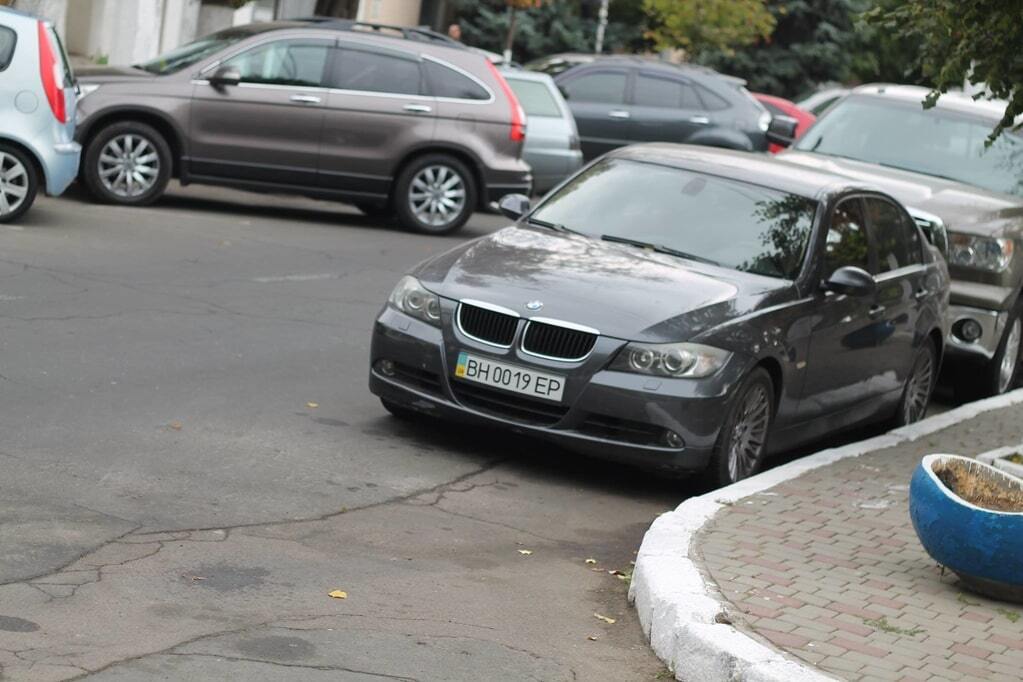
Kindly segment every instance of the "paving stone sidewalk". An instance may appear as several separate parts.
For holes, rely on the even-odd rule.
[[[919,545],[908,515],[908,482],[922,455],[936,453],[976,454],[1023,441],[1023,404],[983,414],[915,441],[831,464],[739,501],[719,513],[695,538],[698,562],[726,598],[726,612],[740,630],[838,678],[852,680],[1020,680],[1023,676],[1023,606],[994,601],[967,592],[952,572],[943,572]]]

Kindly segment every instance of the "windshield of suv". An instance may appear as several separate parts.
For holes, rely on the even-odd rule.
[[[839,103],[795,144],[795,149],[842,157],[950,179],[994,191],[1023,196],[1023,139],[1017,134],[1005,132],[989,147],[985,147],[986,140],[997,122],[995,119],[969,115],[938,108],[923,110],[919,103],[896,102],[869,96],[852,96]]]
[[[641,242],[665,253],[676,252],[681,257],[777,278],[794,279],[800,271],[809,238],[817,203],[813,200],[756,185],[671,167],[619,159],[607,159],[590,167],[544,201],[529,219],[609,241]]]
[[[134,66],[138,68],[159,75],[166,75],[174,73],[193,65],[206,58],[255,34],[250,30],[240,30],[236,28],[230,28],[204,37],[160,55],[149,61]]]

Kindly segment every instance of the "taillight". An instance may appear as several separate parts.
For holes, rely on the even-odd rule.
[[[526,124],[525,113],[514,92],[493,63],[486,59],[487,64],[508,100],[511,108],[511,118],[510,139],[515,142],[521,142],[525,140]]]
[[[38,21],[38,32],[40,73],[44,91],[54,116],[62,124],[67,122],[65,98],[63,86],[64,80],[63,67],[57,57],[44,23]]]

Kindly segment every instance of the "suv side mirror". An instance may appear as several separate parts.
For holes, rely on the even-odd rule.
[[[844,266],[834,271],[828,279],[823,282],[822,286],[825,290],[852,296],[866,296],[874,293],[876,289],[876,283],[873,277],[863,269],[855,266]]]
[[[789,147],[795,141],[798,122],[796,119],[786,116],[774,116],[771,120],[766,135],[769,142],[780,145],[784,147]]]
[[[498,209],[504,216],[516,221],[528,212],[531,207],[530,199],[526,196],[522,194],[509,194],[503,196],[498,203]]]
[[[217,88],[228,86],[234,86],[239,84],[241,80],[241,73],[236,67],[228,66],[221,66],[208,78],[208,82],[213,86]]]

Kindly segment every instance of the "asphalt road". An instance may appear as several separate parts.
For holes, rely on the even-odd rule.
[[[373,319],[399,275],[417,261],[500,226],[503,219],[479,214],[456,238],[424,238],[378,224],[334,204],[199,188],[175,189],[156,208],[97,207],[79,196],[41,200],[18,226],[0,227],[0,678],[13,680],[87,679],[406,680],[652,680],[663,674],[626,602],[627,582],[607,571],[627,572],[649,521],[690,493],[686,484],[595,461],[505,434],[434,424],[406,424],[390,418],[366,388],[369,335]]]

